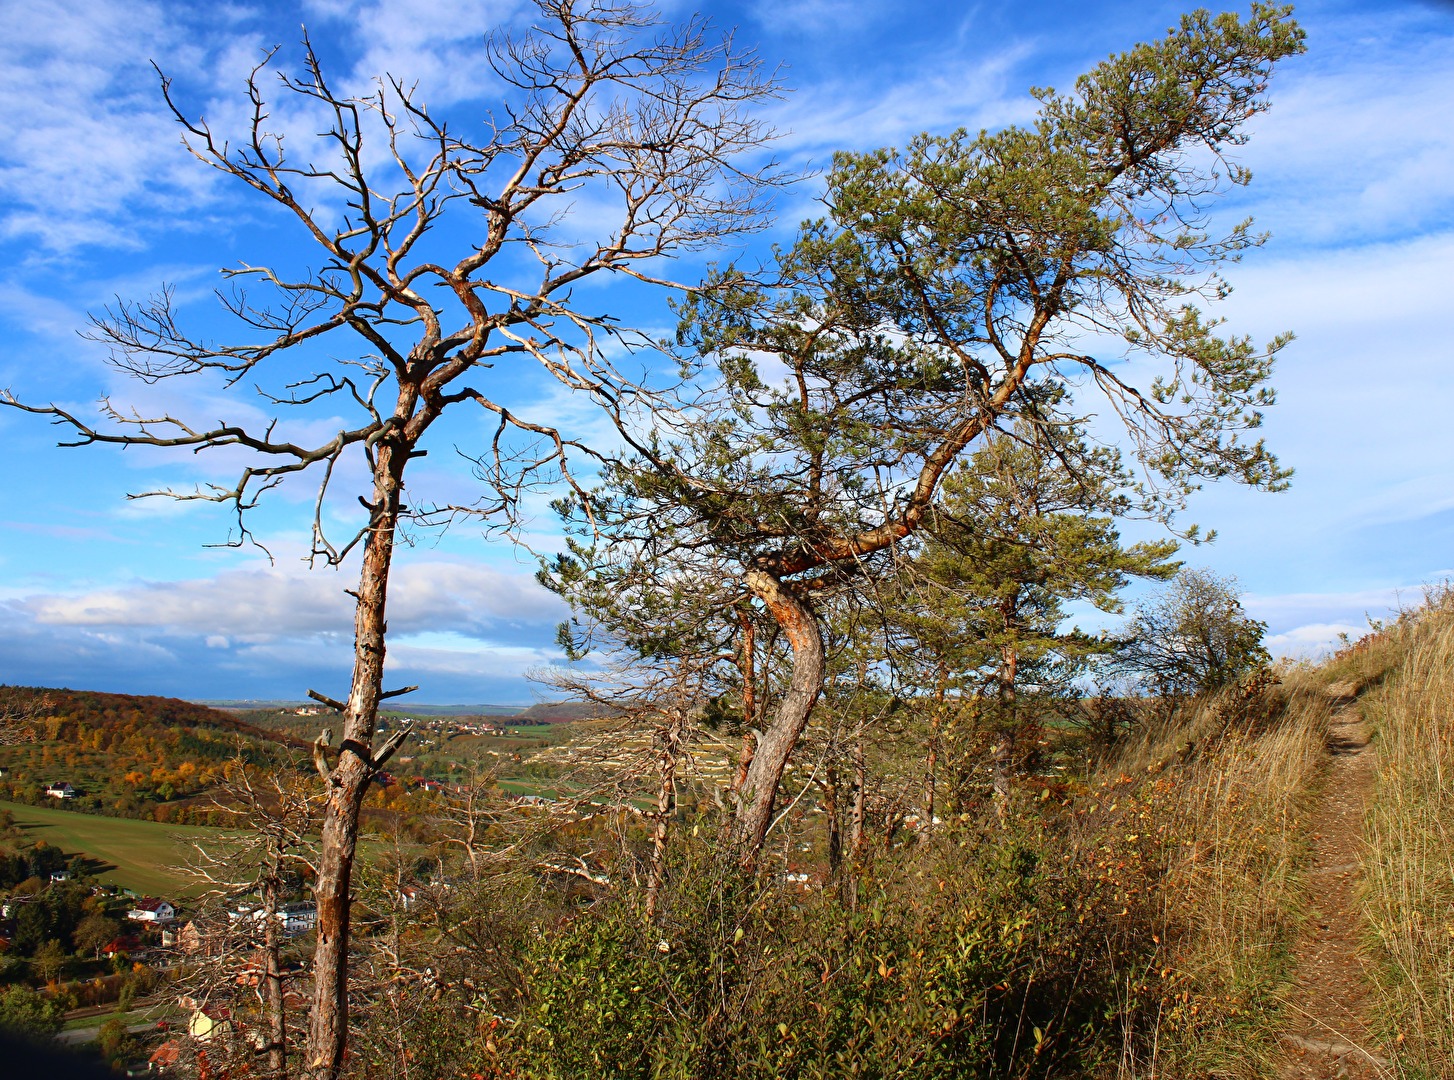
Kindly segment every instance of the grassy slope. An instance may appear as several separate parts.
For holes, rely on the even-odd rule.
[[[1146,1019],[1153,1030],[1141,1040],[1151,1053],[1142,1059],[1129,1045],[1116,1073],[1118,1080],[1158,1077],[1266,1078],[1275,1075],[1279,998],[1292,971],[1292,948],[1300,929],[1306,886],[1305,819],[1322,772],[1328,705],[1315,680],[1291,671],[1278,691],[1248,702],[1231,693],[1164,727],[1150,726],[1129,740],[1104,774],[1124,814],[1138,806],[1123,828],[1160,835],[1159,871],[1148,883],[1159,907],[1163,948],[1149,982],[1171,981],[1187,995]],[[1108,836],[1107,861],[1121,866],[1112,829],[1103,826]]]
[[[1379,754],[1379,775],[1367,821],[1368,846],[1364,858],[1364,893],[1378,980],[1377,1006],[1386,1044],[1397,1053],[1396,1076],[1410,1080],[1433,1080],[1454,1075],[1454,782],[1454,727],[1449,720],[1454,693],[1454,591],[1434,590],[1425,605],[1347,651],[1342,661],[1350,681],[1373,687],[1364,697],[1365,715],[1374,723]]]
[[[179,868],[187,854],[189,839],[219,835],[224,830],[159,824],[152,822],[113,818],[0,802],[0,809],[8,810],[32,839],[45,841],[71,854],[77,853],[96,859],[111,868],[97,875],[101,881],[113,883],[144,893],[171,896],[180,895],[192,882]]]

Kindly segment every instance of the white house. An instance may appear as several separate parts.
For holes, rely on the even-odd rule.
[[[282,925],[283,934],[290,936],[305,933],[316,927],[317,918],[316,903],[309,901],[301,901],[282,904],[273,915]],[[264,909],[248,901],[231,906],[228,911],[229,920],[259,922],[268,918]]]
[[[134,921],[160,924],[172,922],[177,914],[174,906],[167,901],[153,898],[145,898],[138,901],[134,907],[127,912],[127,919]]]
[[[45,794],[50,797],[64,799],[72,799],[78,797],[79,791],[68,782],[60,781],[52,784],[45,789]]]
[[[315,928],[317,921],[317,911],[315,902],[302,901],[282,905],[277,914],[283,925],[283,932],[288,936],[305,933]]]

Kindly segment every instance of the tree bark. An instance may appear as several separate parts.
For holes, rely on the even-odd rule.
[[[1012,643],[1002,648],[1002,662],[999,675],[1000,730],[991,754],[994,799],[997,813],[1002,816],[1008,808],[1013,770],[1013,762],[1018,726],[1016,685],[1018,653]]]
[[[760,736],[743,785],[737,811],[735,833],[745,865],[753,865],[771,826],[776,794],[785,766],[821,693],[825,671],[825,650],[816,615],[793,589],[775,575],[754,567],[745,574],[746,584],[763,603],[785,635],[791,651],[791,677],[773,719]]]
[[[382,439],[375,448],[373,524],[365,545],[356,603],[354,667],[337,763],[327,779],[328,790],[321,831],[320,856],[314,891],[317,908],[317,936],[313,964],[314,998],[305,1058],[308,1074],[316,1080],[336,1080],[342,1067],[348,1031],[348,960],[352,871],[356,853],[359,811],[374,769],[372,743],[381,694],[385,654],[387,586],[399,513],[403,469],[408,456],[407,448]],[[408,416],[413,408],[402,390],[399,413]]]
[[[658,789],[656,818],[652,833],[652,844],[645,901],[645,917],[648,923],[654,921],[665,877],[666,855],[670,824],[676,810],[676,772],[686,728],[686,715],[684,710],[674,709],[659,734],[661,748],[658,758]]]
[[[262,907],[266,921],[264,928],[262,986],[261,992],[265,1017],[267,1076],[270,1080],[286,1080],[287,1041],[283,979],[280,960],[279,879],[274,875],[269,875],[263,882]],[[276,867],[281,861],[281,853],[271,853]]]

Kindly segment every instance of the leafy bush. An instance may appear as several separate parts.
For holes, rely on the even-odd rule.
[[[34,1039],[53,1037],[60,1029],[62,1022],[62,1009],[46,995],[24,986],[16,985],[7,988],[0,996],[0,1030]]]
[[[1185,568],[1178,573],[1167,590],[1158,598],[1139,605],[1131,622],[1121,664],[1140,677],[1154,694],[1174,698],[1206,694],[1231,686],[1271,662],[1262,641],[1267,625],[1248,616],[1242,607],[1235,578],[1221,578],[1204,569]]]
[[[980,1077],[1069,1075],[1111,1055],[1103,1033],[1114,1029],[1119,973],[1152,944],[1149,922],[1127,918],[1110,879],[1098,880],[1032,815],[1007,830],[965,832],[865,869],[856,906],[843,903],[834,889],[800,889],[754,880],[707,844],[678,852],[660,924],[646,924],[630,902],[609,898],[540,937],[524,961],[525,1001],[486,1065],[505,1075],[551,1079],[582,1076],[823,1078],[846,1076]]]

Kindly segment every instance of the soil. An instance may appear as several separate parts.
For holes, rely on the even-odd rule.
[[[1343,698],[1329,727],[1327,781],[1310,821],[1313,856],[1309,894],[1312,907],[1304,934],[1296,949],[1296,974],[1284,1002],[1289,1021],[1282,1037],[1281,1080],[1392,1080],[1395,1075],[1372,1037],[1369,1024],[1369,961],[1360,945],[1365,930],[1357,900],[1364,811],[1375,780],[1376,765],[1367,730],[1355,703]]]

